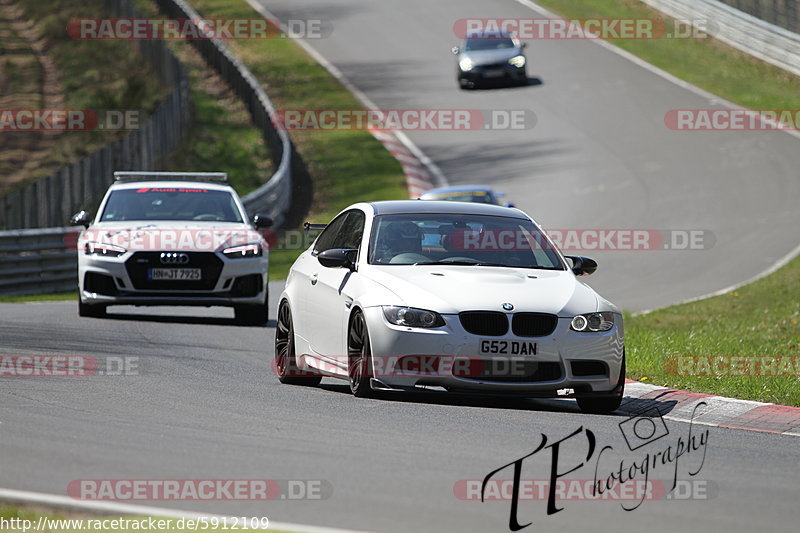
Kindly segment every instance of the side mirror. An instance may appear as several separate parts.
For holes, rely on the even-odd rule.
[[[516,205],[510,202],[506,202],[505,205],[505,207],[514,208],[515,206]]]
[[[527,47],[527,43],[524,42],[520,44],[520,48],[523,49]]]
[[[70,225],[81,225],[88,229],[91,222],[91,216],[89,212],[83,210],[74,214],[70,219]]]
[[[459,54],[460,52],[460,48],[457,46],[455,46],[451,48],[451,52],[455,55]]]
[[[577,276],[591,275],[596,271],[598,266],[597,262],[590,258],[582,256],[564,256],[572,260],[573,265],[572,268],[573,273]]]
[[[346,268],[353,270],[355,266],[350,256],[357,251],[353,249],[329,249],[318,254],[317,259],[323,266],[331,268]]]
[[[273,221],[271,217],[255,214],[251,220],[253,225],[256,229],[265,228],[271,227],[273,225]]]

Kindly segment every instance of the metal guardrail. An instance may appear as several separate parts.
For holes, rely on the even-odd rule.
[[[720,0],[724,3],[732,7],[745,12],[757,18],[784,28],[795,33],[800,33],[800,2],[797,0]]]
[[[249,214],[261,214],[270,216],[277,225],[281,224],[291,205],[292,195],[292,164],[300,164],[288,135],[284,128],[278,123],[274,106],[256,78],[243,62],[230,51],[222,40],[204,38],[189,41],[200,53],[208,65],[217,72],[243,102],[248,110],[255,125],[260,129],[274,161],[278,164],[277,170],[266,183],[242,199]],[[195,20],[202,20],[201,15],[184,0],[156,0],[161,10],[169,17]],[[204,35],[203,28],[195,25],[198,32]]]
[[[140,52],[165,85],[172,88],[171,92],[142,126],[124,137],[107,145],[98,151],[58,170],[52,174],[14,191],[0,198],[0,227],[7,229],[57,226],[64,223],[73,212],[89,207],[100,199],[113,180],[112,170],[134,170],[151,169],[160,165],[182,140],[191,123],[188,78],[183,67],[163,41],[137,40]],[[142,17],[131,0],[104,0],[105,9],[119,17],[130,18]]]
[[[0,231],[0,295],[22,295],[73,291],[77,288],[77,259],[76,242],[80,228],[57,227],[53,228]]]
[[[737,9],[717,0],[641,0],[646,4],[674,18],[684,21],[710,21],[712,30],[712,36],[721,41],[761,60],[768,62],[796,75],[800,75],[800,35]]]

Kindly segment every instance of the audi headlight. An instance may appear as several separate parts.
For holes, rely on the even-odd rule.
[[[526,62],[526,58],[522,55],[518,55],[508,60],[508,63],[516,67],[521,68],[525,66]]]
[[[390,323],[401,326],[424,328],[435,328],[445,325],[444,320],[440,314],[433,311],[409,307],[393,306],[384,306],[382,309],[385,317]]]
[[[601,312],[582,315],[578,315],[573,318],[571,322],[570,329],[580,332],[601,332],[610,330],[614,324],[614,315],[610,312]]]
[[[224,249],[222,253],[227,257],[233,259],[239,258],[258,257],[262,255],[262,249],[260,244],[253,243],[244,245],[236,246]]]
[[[469,71],[474,67],[474,63],[468,58],[464,58],[459,61],[459,65],[462,71]]]
[[[122,255],[126,252],[125,248],[115,245],[107,243],[91,242],[86,242],[84,246],[84,253],[87,255],[98,255],[108,257],[118,257]]]

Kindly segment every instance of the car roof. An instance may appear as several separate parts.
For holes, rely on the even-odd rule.
[[[493,193],[494,192],[491,187],[483,185],[461,185],[457,186],[451,186],[431,189],[425,192],[422,196],[433,194],[437,194],[455,192],[462,192],[481,191]]]
[[[513,39],[514,37],[512,34],[504,30],[474,30],[465,34],[465,40],[478,39]]]
[[[233,188],[227,184],[213,183],[206,181],[192,181],[182,180],[178,181],[152,180],[144,180],[142,181],[132,181],[116,182],[110,187],[114,190],[123,190],[147,188],[155,188],[159,189],[166,188],[193,189],[204,189],[230,192]]]
[[[374,215],[399,214],[468,214],[502,216],[516,218],[529,219],[526,214],[518,209],[489,204],[467,202],[406,200],[389,201],[369,202],[369,204],[373,209]]]

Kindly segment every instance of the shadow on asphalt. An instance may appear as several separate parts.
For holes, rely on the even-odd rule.
[[[275,320],[269,320],[266,325],[247,325],[239,324],[234,318],[198,316],[164,315],[142,314],[107,313],[104,319],[115,320],[146,322],[177,323],[183,324],[202,325],[220,325],[255,328],[273,328],[277,325]]]
[[[385,392],[377,393],[375,399],[400,403],[411,403],[435,405],[448,405],[452,406],[549,412],[582,413],[574,400],[565,398],[521,398],[472,395],[434,391],[427,392]],[[677,402],[673,400],[661,401],[656,398],[647,400],[629,397],[623,400],[622,408],[606,416],[629,417],[633,414],[645,418],[649,418],[666,415],[674,408]],[[349,385],[332,382],[323,382],[317,388],[330,392],[351,395]],[[363,401],[354,397],[352,401]]]
[[[527,87],[535,87],[543,85],[543,80],[540,78],[535,76],[533,77],[529,77],[525,83],[509,84],[509,82],[505,80],[491,81],[483,81],[470,90],[475,90],[479,91],[486,90],[509,89],[523,89]]]

